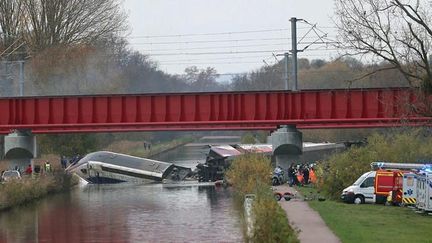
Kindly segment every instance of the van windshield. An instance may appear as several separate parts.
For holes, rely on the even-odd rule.
[[[4,172],[3,176],[6,177],[19,177],[19,176],[18,172],[11,171],[8,171]]]
[[[363,175],[356,180],[353,184],[353,185],[357,186],[361,184],[367,176],[367,174],[365,175]]]

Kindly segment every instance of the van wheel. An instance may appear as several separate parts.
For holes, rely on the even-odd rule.
[[[282,195],[278,193],[275,193],[274,196],[277,201],[280,201],[282,197]]]
[[[365,200],[363,196],[361,195],[356,195],[354,199],[354,204],[364,204],[365,202]]]

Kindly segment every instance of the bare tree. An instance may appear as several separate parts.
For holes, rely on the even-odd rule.
[[[214,91],[219,89],[219,86],[216,80],[219,76],[217,73],[216,69],[212,67],[208,67],[205,69],[199,69],[195,66],[190,66],[192,67],[187,67],[185,70],[185,74],[183,77],[191,86],[195,91]]]
[[[1,33],[4,37],[2,38],[7,38],[9,37],[16,36],[18,32],[19,20],[19,16],[21,13],[21,2],[16,0],[3,0],[1,1],[0,2],[0,29]]]
[[[339,30],[340,46],[345,49],[351,54],[357,54],[372,55],[373,60],[379,62],[384,61],[390,64],[383,69],[397,69],[404,75],[412,87],[423,87],[427,93],[432,92],[432,74],[430,58],[432,35],[432,20],[431,9],[429,5],[426,1],[412,0],[336,0],[336,6],[337,26]]]
[[[25,37],[31,47],[36,50],[43,49],[50,46],[62,44],[85,43],[89,43],[101,38],[109,37],[114,33],[125,30],[125,21],[126,17],[121,8],[121,2],[118,0],[21,0],[23,3],[23,10],[25,17],[25,30],[24,28]]]
[[[21,43],[19,40],[20,19],[22,15],[22,2],[18,0],[2,0],[0,3],[0,57],[3,57],[5,53],[6,55],[15,49],[18,48]]]

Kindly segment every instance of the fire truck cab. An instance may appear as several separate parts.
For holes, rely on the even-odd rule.
[[[403,175],[404,171],[398,170],[378,170],[376,172],[374,192],[376,196],[376,203],[384,203],[387,201],[393,204],[398,204],[402,203],[402,199],[403,191],[402,192],[403,184]],[[387,198],[390,196],[389,200]]]

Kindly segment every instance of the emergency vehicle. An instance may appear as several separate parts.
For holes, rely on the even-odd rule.
[[[416,173],[410,172],[406,173],[404,173],[403,178],[403,184],[402,191],[403,189],[402,198],[402,204],[405,205],[416,205],[417,201],[417,177]]]
[[[395,163],[379,162],[371,162],[371,168],[375,171],[371,171],[364,174],[351,186],[343,190],[341,197],[344,201],[358,204],[367,202],[378,203],[382,203],[389,202],[395,205],[412,204],[416,204],[416,174],[409,170],[418,170],[424,167],[424,164]]]
[[[402,197],[403,175],[404,171],[398,170],[378,170],[376,172],[374,188],[374,192],[376,196],[376,203],[383,203],[387,201],[396,204],[402,204]],[[390,196],[389,200],[387,198]]]
[[[401,163],[375,162],[371,164],[371,168],[377,169],[377,177],[380,177],[376,180],[375,187],[375,191],[377,198],[380,197],[381,202],[384,198],[382,197],[387,197],[387,202],[396,205],[415,205],[417,201],[417,176],[416,172],[425,167],[425,164]]]
[[[417,174],[417,202],[416,206],[419,210],[423,211],[430,212],[432,211],[432,166],[430,165],[425,169],[421,171]]]

